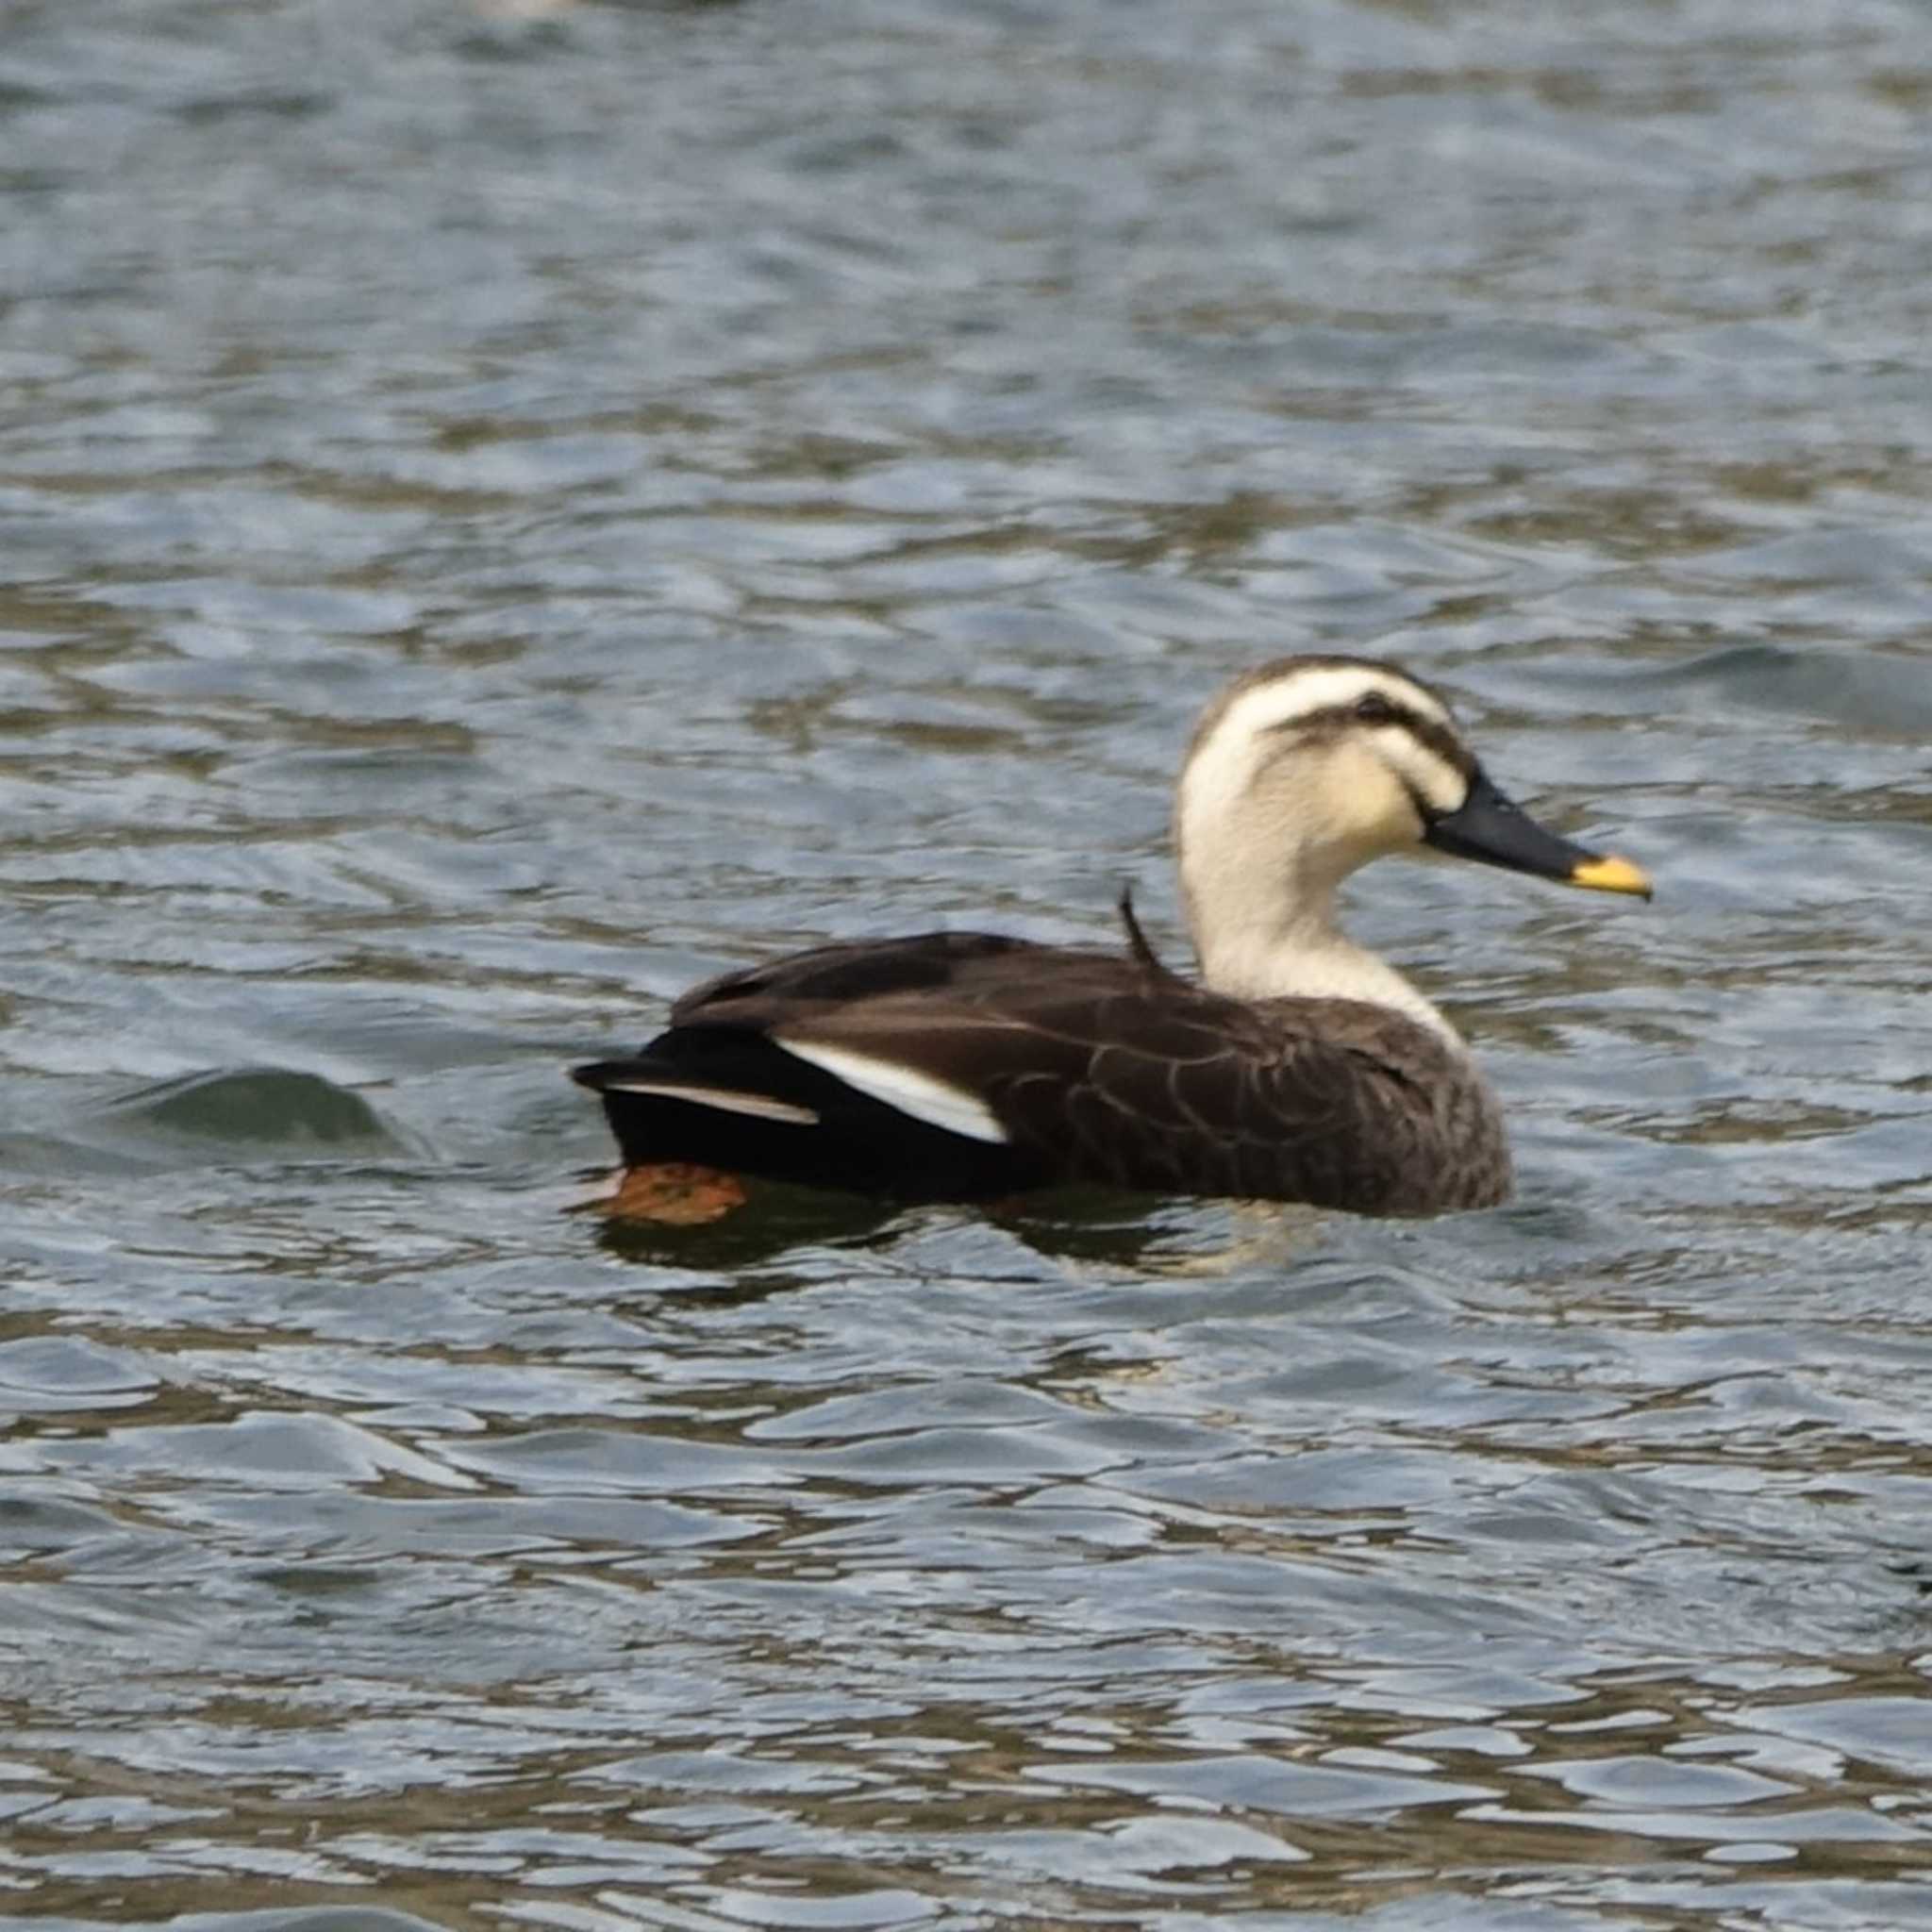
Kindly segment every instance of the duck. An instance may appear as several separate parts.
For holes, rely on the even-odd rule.
[[[1490,779],[1440,689],[1392,663],[1363,657],[1282,657],[1241,675],[1210,702],[1193,731],[1176,784],[1172,838],[1196,970],[1186,974],[1161,960],[1124,892],[1115,949],[1064,947],[992,932],[952,930],[819,945],[710,978],[675,1002],[665,1029],[635,1055],[574,1067],[572,1077],[599,1095],[629,1176],[711,1175],[735,1206],[745,1176],[908,1202],[993,1201],[1071,1184],[1170,1195],[1291,1202],[1374,1216],[1419,1216],[1497,1206],[1511,1193],[1511,1158],[1502,1108],[1467,1043],[1438,1007],[1391,964],[1344,933],[1335,905],[1343,882],[1371,861],[1392,855],[1448,856],[1593,891],[1650,897],[1651,880],[1633,861],[1574,843],[1539,824]]]

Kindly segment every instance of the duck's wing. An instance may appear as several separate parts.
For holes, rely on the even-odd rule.
[[[685,992],[672,1008],[671,1025],[727,1025],[765,1030],[778,1022],[812,1010],[839,1008],[891,994],[939,993],[953,985],[967,969],[1021,956],[1083,957],[997,934],[941,931],[893,939],[829,943],[725,973]]]
[[[1442,1205],[1442,1174],[1475,1155],[1491,1166],[1494,1107],[1472,1068],[1407,1017],[1351,1001],[1294,1000],[1252,1007],[1146,971],[1136,962],[1052,955],[964,969],[942,992],[885,995],[812,1014],[780,1017],[768,1037],[780,1048],[922,1123],[1009,1149],[1016,1164],[1040,1177],[1169,1192],[1290,1199],[1375,1212],[1419,1211]],[[1488,1199],[1504,1185],[1507,1166],[1475,1181],[1474,1194]],[[1460,1159],[1447,1158],[1459,1134]]]
[[[603,1091],[625,1147],[708,1115],[697,1141],[649,1157],[699,1158],[753,1172],[899,1194],[972,1196],[1074,1180],[1164,1191],[1294,1199],[1391,1213],[1457,1204],[1441,1197],[1446,1147],[1461,1095],[1469,1100],[1465,1150],[1501,1143],[1481,1082],[1435,1035],[1400,1014],[1349,1001],[1286,1000],[1252,1005],[1220,996],[1132,958],[1042,947],[989,934],[931,934],[908,940],[816,949],[713,980],[677,1003],[671,1029],[636,1058],[579,1071]],[[1507,1166],[1477,1189],[1498,1191]]]
[[[946,932],[819,947],[730,973],[695,988],[674,1005],[670,1027],[633,1057],[575,1068],[573,1077],[600,1093],[627,1165],[680,1160],[798,1183],[908,1198],[971,1198],[1033,1187],[1049,1178],[1029,1150],[1017,1145],[974,1094],[907,1052],[881,1061],[869,1045],[861,1016],[854,1044],[841,1044],[840,1025],[894,1001],[898,1029],[916,1041],[922,1015],[933,1024],[927,1048],[940,1054],[959,977],[974,966],[1032,979],[1039,958],[1074,957],[997,935]]]

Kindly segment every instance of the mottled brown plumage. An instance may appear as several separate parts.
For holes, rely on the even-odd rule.
[[[711,982],[677,1002],[672,1025],[691,1033],[754,1034],[851,1048],[881,1060],[912,1063],[949,1085],[979,1095],[1011,1137],[975,1194],[1073,1181],[1167,1192],[1291,1199],[1386,1214],[1487,1206],[1507,1193],[1509,1164],[1499,1108],[1469,1058],[1406,1015],[1358,1001],[1290,997],[1247,1003],[1208,991],[1129,957],[1034,945],[993,935],[941,933],[877,944],[825,947]]]

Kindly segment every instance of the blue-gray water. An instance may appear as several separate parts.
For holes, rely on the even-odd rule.
[[[15,0],[0,49],[0,1907],[29,1925],[186,1921],[202,1932],[1244,1925],[1396,1932],[1884,1931],[1932,1923],[1932,44],[1904,0],[1133,4],[828,0],[483,8],[458,0]],[[691,978],[782,945],[951,923],[1109,943],[1124,876],[1172,947],[1166,790],[1194,708],[1226,674],[1291,648],[1391,652],[1454,689],[1494,771],[1554,819],[1656,869],[1649,909],[1467,868],[1387,865],[1361,882],[1358,924],[1450,1000],[1507,1098],[1524,1181],[1512,1208],[1421,1225],[1257,1221],[1221,1205],[1119,1203],[1075,1217],[772,1205],[708,1230],[614,1240],[580,1212],[608,1142],[564,1064],[640,1039]]]

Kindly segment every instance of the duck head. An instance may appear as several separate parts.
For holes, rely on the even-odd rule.
[[[1184,898],[1207,978],[1250,993],[1266,989],[1259,957],[1287,950],[1318,951],[1333,938],[1332,897],[1340,883],[1363,864],[1389,854],[1439,852],[1589,889],[1649,896],[1651,881],[1631,861],[1574,843],[1537,823],[1491,782],[1440,692],[1392,665],[1344,657],[1299,657],[1271,662],[1239,680],[1208,708],[1195,732],[1182,773],[1176,802],[1175,835]]]

